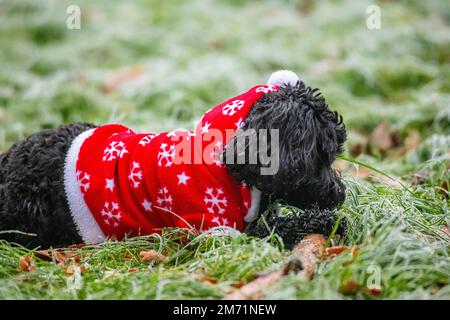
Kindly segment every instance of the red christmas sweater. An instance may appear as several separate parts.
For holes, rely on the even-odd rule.
[[[165,227],[187,227],[202,231],[218,226],[226,226],[241,230],[251,217],[246,217],[252,205],[251,192],[245,184],[236,182],[219,157],[224,145],[230,140],[236,130],[241,127],[252,105],[266,93],[277,90],[277,86],[259,85],[240,95],[224,102],[206,112],[194,131],[178,130],[156,134],[138,134],[121,125],[106,125],[85,132],[75,139],[68,153],[65,168],[65,185],[69,206],[76,225],[84,241],[90,243],[98,243],[107,238],[121,239],[125,236],[131,236],[154,233]]]

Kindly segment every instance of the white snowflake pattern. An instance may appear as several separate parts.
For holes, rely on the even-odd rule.
[[[172,130],[174,131],[170,131],[167,135],[167,137],[177,137],[177,134],[178,130]]]
[[[212,222],[218,224],[216,225],[220,225],[220,217],[218,216],[214,216],[214,219],[213,217]]]
[[[259,92],[267,93],[271,92],[276,91],[276,90],[275,86],[269,85],[270,86],[263,87],[259,87],[254,91]]]
[[[168,146],[166,143],[162,143],[160,147],[160,150],[158,154],[158,166],[162,166],[165,161],[165,167],[169,167],[171,166],[173,162],[172,162],[175,155],[175,146],[173,145]]]
[[[89,189],[91,184],[90,183],[90,175],[85,172],[79,171],[78,170],[76,174],[77,176],[77,180],[81,190],[83,194],[87,192]]]
[[[152,141],[155,136],[154,134],[150,134],[146,136],[141,139],[139,143],[140,146],[145,147]]]
[[[134,189],[137,189],[140,185],[141,182],[143,178],[143,172],[142,172],[140,164],[138,162],[134,161],[131,168],[130,173],[128,177]]]
[[[245,123],[242,118],[243,117],[239,118],[239,120],[235,123],[236,129],[237,130],[241,129],[245,124]]]
[[[213,216],[215,217],[211,220],[214,224],[215,223],[219,226],[225,226],[229,225],[229,222],[227,218],[222,218],[218,216]]]
[[[215,143],[215,148],[209,153],[210,158],[214,164],[222,168],[223,164],[220,159],[220,155],[222,151],[223,142],[219,141]]]
[[[245,101],[243,100],[235,100],[223,106],[222,111],[223,115],[232,116],[239,110],[244,106]]]
[[[208,212],[215,214],[216,212],[219,214],[223,214],[225,213],[225,209],[227,206],[227,199],[225,195],[223,194],[223,190],[220,188],[207,188],[205,193],[204,202],[207,207]]]
[[[164,187],[159,189],[157,198],[157,202],[160,207],[170,210],[172,210],[172,204],[173,200],[171,195],[170,195],[168,190],[167,187]]]
[[[110,143],[110,145],[104,151],[103,161],[112,161],[118,158],[122,158],[129,151],[125,148],[125,144],[121,141],[114,141]]]
[[[186,129],[177,129],[172,131],[167,134],[167,137],[172,137],[176,138],[179,136],[177,135],[186,137],[187,140],[190,140],[190,138],[195,136],[196,135],[195,132],[192,132]],[[174,141],[173,139],[172,141]]]
[[[121,219],[121,212],[118,203],[112,202],[105,202],[104,206],[101,212],[101,214],[106,224],[113,227],[118,227]]]
[[[109,191],[113,192],[115,187],[115,183],[114,179],[106,179],[106,187],[104,188],[111,190]]]

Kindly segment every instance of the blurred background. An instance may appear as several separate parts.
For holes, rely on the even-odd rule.
[[[313,280],[307,281],[291,273],[264,294],[266,299],[376,299],[380,298],[409,299],[450,299],[449,270],[450,213],[449,207],[450,155],[450,3],[444,0],[402,1],[223,0],[131,0],[127,1],[87,0],[0,0],[0,153],[19,139],[39,130],[73,122],[122,123],[138,131],[159,131],[183,127],[190,130],[205,110],[258,84],[264,84],[272,72],[278,69],[292,69],[310,86],[320,88],[330,107],[343,115],[349,136],[343,157],[334,164],[342,172],[347,188],[347,200],[337,213],[348,221],[349,230],[340,243],[352,249],[321,263]],[[199,236],[194,245],[182,248],[169,237],[150,245],[170,257],[160,268],[141,260],[138,252],[149,249],[150,241],[139,239],[82,249],[82,266],[88,266],[81,280],[79,272],[68,276],[68,266],[36,260],[37,271],[26,274],[17,273],[19,259],[34,254],[0,242],[0,298],[119,299],[139,299],[222,298],[234,286],[238,287],[260,275],[279,270],[289,256],[286,250],[279,250],[274,237],[259,240],[242,237],[209,241]],[[376,274],[380,283],[369,288]],[[379,30],[374,9],[379,9]]]
[[[15,141],[38,130],[76,121],[97,123],[121,122],[138,131],[158,131],[182,127],[190,129],[205,110],[260,83],[265,83],[270,73],[278,69],[292,69],[310,86],[320,88],[330,106],[342,114],[349,131],[346,153],[417,183],[428,183],[448,189],[450,139],[450,5],[445,1],[294,1],[270,1],[204,0],[66,1],[0,0],[0,150],[4,151]],[[370,30],[367,26],[367,7],[377,4],[381,14],[381,29]],[[71,15],[66,9],[71,5],[78,5],[81,14],[80,29],[68,29],[66,24]],[[344,171],[349,165],[345,161],[335,165]],[[360,169],[357,174],[363,178],[369,174]]]

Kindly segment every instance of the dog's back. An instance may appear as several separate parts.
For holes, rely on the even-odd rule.
[[[74,124],[40,132],[14,144],[10,150],[0,156],[0,238],[30,247],[39,245],[46,246],[54,246],[72,244],[81,240],[78,235],[72,221],[66,204],[63,180],[63,169],[67,151],[73,140],[81,133],[94,126],[83,124]],[[37,234],[37,236],[31,236],[23,233]]]

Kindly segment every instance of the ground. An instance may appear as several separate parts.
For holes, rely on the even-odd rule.
[[[381,30],[369,30],[366,25],[368,1],[234,1],[159,1],[143,0],[115,2],[78,0],[65,1],[0,0],[0,150],[5,150],[15,141],[37,130],[75,121],[121,122],[138,131],[168,130],[178,127],[192,128],[195,120],[208,108],[259,83],[264,83],[271,72],[278,69],[292,69],[309,85],[320,88],[331,107],[343,115],[349,134],[344,156],[335,164],[343,173],[347,188],[347,200],[338,213],[349,220],[349,232],[345,238],[329,243],[359,249],[349,250],[316,266],[315,275],[311,281],[288,274],[263,296],[270,299],[311,299],[450,298],[449,220],[450,78],[450,6],[444,1],[377,1],[381,12]],[[135,299],[219,298],[259,275],[279,269],[291,254],[274,235],[263,240],[242,235],[236,238],[199,236],[184,244],[176,240],[180,232],[168,229],[163,237],[144,237],[78,249],[73,257],[53,254],[53,258],[0,241],[0,298],[45,299]],[[66,29],[67,8],[71,3],[81,7],[81,30]],[[153,248],[168,258],[159,264],[143,261],[139,253]]]

